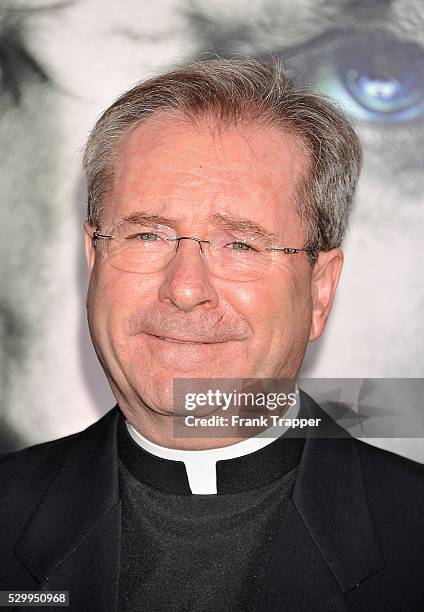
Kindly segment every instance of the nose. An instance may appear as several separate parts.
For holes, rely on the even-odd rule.
[[[164,277],[159,288],[159,299],[164,302],[171,302],[179,309],[185,312],[189,312],[197,306],[204,304],[207,308],[214,308],[218,303],[218,294],[212,283],[206,262],[201,253],[203,246],[195,240],[189,239],[183,239],[178,242],[176,254],[164,270]]]

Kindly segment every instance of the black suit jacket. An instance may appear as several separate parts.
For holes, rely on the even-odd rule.
[[[293,494],[284,516],[265,584],[261,611],[310,612],[418,612],[424,609],[424,469],[422,465],[368,445],[350,437],[334,439],[307,438]],[[0,464],[0,590],[70,590],[71,610],[81,612],[112,611],[117,609],[120,537],[120,506],[118,482],[117,425],[119,412],[114,408],[95,424],[81,433],[5,455]],[[315,415],[321,410],[314,404]]]

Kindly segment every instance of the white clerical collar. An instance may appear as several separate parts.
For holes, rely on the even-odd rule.
[[[132,424],[126,421],[127,430],[134,441],[146,451],[157,457],[168,460],[184,462],[190,489],[193,494],[217,494],[217,487],[216,464],[219,461],[237,458],[257,451],[265,447],[281,436],[289,429],[288,425],[278,425],[268,428],[257,435],[228,446],[203,450],[185,450],[168,448],[156,444],[147,439],[134,428]],[[293,419],[297,417],[300,406],[299,390],[296,385],[296,401],[284,416],[285,419]]]

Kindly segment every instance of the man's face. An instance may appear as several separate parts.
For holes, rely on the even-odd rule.
[[[91,333],[98,354],[119,401],[131,405],[141,403],[162,414],[172,413],[172,382],[175,377],[194,378],[292,378],[298,372],[308,340],[319,336],[325,324],[341,265],[340,251],[322,254],[313,269],[303,252],[295,255],[276,254],[276,262],[258,280],[238,281],[221,278],[210,271],[196,241],[182,240],[175,256],[164,269],[146,275],[116,270],[105,257],[101,243],[94,252],[89,236],[93,229],[86,225],[90,283],[87,301]],[[209,127],[195,128],[182,120],[167,118],[146,121],[132,130],[122,146],[113,187],[109,196],[101,231],[108,232],[125,217],[136,211],[169,219],[178,235],[208,239],[217,229],[211,219],[218,213],[235,220],[252,222],[277,235],[280,246],[304,247],[305,237],[294,205],[296,185],[305,172],[307,160],[293,137],[283,134],[274,127],[235,127],[219,131]]]

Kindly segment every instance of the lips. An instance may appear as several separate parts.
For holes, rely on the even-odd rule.
[[[183,340],[172,338],[157,336],[162,340],[163,340],[167,342],[183,344],[195,344],[204,343],[206,342],[202,342],[187,340]]]
[[[123,330],[126,335],[134,336],[140,334],[145,334],[163,341],[167,341],[177,344],[218,344],[231,341],[243,341],[250,337],[251,331],[246,321],[237,317],[217,313],[203,312],[198,314],[184,315],[175,312],[161,311],[160,306],[137,312],[123,321]]]
[[[208,344],[212,344],[221,343],[222,341],[216,342],[218,341],[208,340],[194,340],[182,339],[170,337],[154,335],[153,336],[161,340],[169,343],[173,343],[189,345]]]

